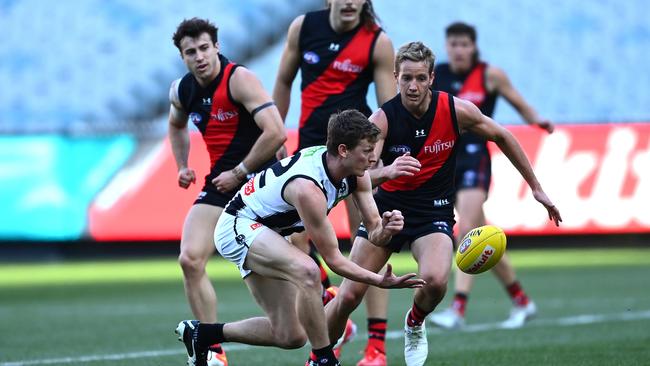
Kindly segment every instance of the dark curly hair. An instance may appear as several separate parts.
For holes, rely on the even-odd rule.
[[[181,40],[185,37],[196,38],[204,33],[208,33],[212,40],[213,44],[218,42],[218,28],[212,23],[206,19],[202,19],[195,17],[190,19],[184,19],[178,26],[172,38],[175,46],[182,52],[180,44]]]

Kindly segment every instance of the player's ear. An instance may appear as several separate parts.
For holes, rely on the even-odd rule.
[[[338,153],[340,157],[346,158],[348,154],[348,147],[344,144],[339,144],[338,147]]]

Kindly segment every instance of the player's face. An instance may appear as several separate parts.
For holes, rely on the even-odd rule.
[[[331,14],[338,18],[341,22],[348,23],[355,23],[359,21],[363,5],[365,2],[365,0],[329,0],[328,2],[330,9]]]
[[[455,70],[466,71],[470,69],[472,65],[474,55],[476,52],[476,46],[475,44],[468,35],[449,35],[446,40],[446,49],[451,67]]]
[[[210,81],[216,77],[218,73],[217,66],[218,45],[213,43],[208,33],[202,33],[199,37],[193,38],[187,36],[181,39],[180,45],[183,59],[189,71],[200,81]]]
[[[406,60],[401,63],[397,74],[398,86],[401,96],[401,100],[403,104],[408,110],[413,111],[419,110],[426,101],[433,81],[433,73],[429,71],[429,64],[423,61],[417,62]]]
[[[352,174],[359,176],[363,176],[365,172],[376,164],[377,158],[374,152],[375,144],[370,142],[366,139],[360,141],[354,149],[348,150],[347,161]]]

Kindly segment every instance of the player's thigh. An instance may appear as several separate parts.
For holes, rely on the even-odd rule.
[[[298,331],[302,332],[298,316],[297,307],[297,287],[288,281],[270,278],[262,276],[256,273],[252,273],[245,278],[245,282],[256,301],[267,315],[273,325],[279,325],[290,328],[291,331]]]
[[[186,217],[183,228],[181,243],[181,252],[191,257],[208,258],[215,252],[214,239],[214,231],[218,220],[223,210],[222,207],[204,204],[194,204],[190,209]]]
[[[309,256],[290,243],[282,236],[272,230],[267,228],[257,236],[250,245],[244,265],[248,269],[260,275],[272,278],[285,280],[295,282],[300,282],[300,278],[307,272],[315,271],[319,273],[317,266]]]
[[[474,225],[469,228],[482,225],[484,221],[483,208],[483,204],[487,198],[487,192],[482,188],[477,187],[473,188],[465,188],[458,191],[456,195],[456,202],[455,206],[460,218],[459,224],[463,225],[465,223],[468,225]]]
[[[440,284],[446,284],[449,276],[454,248],[452,238],[448,235],[441,232],[434,232],[418,238],[411,243],[411,252],[417,263],[419,276],[429,282],[434,282]]]

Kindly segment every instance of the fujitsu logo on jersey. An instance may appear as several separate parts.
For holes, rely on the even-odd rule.
[[[220,108],[219,108],[216,114],[211,114],[211,118],[216,119],[220,121],[224,121],[228,119],[234,118],[238,116],[238,111],[236,110],[228,111],[224,111]]]
[[[428,145],[424,146],[424,153],[427,154],[437,154],[443,151],[451,149],[454,147],[455,142],[454,140],[446,141],[436,140],[433,145]]]
[[[481,92],[470,91],[466,91],[459,94],[458,95],[459,98],[472,102],[474,104],[482,104],[485,99],[485,94]]]
[[[352,63],[351,59],[346,59],[342,61],[338,61],[338,60],[333,63],[332,67],[337,70],[345,72],[356,73],[360,73],[363,71],[363,67]]]

